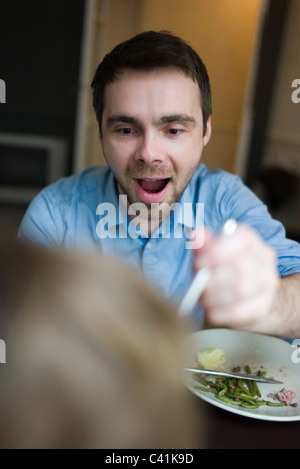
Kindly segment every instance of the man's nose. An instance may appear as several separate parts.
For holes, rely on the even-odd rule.
[[[145,163],[152,164],[156,162],[160,163],[164,160],[162,142],[160,142],[160,139],[156,132],[151,132],[144,134],[140,142],[139,148],[138,148],[136,156],[137,159]]]

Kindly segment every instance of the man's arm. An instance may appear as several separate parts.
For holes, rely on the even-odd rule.
[[[281,335],[292,338],[300,338],[300,272],[280,279],[280,284],[276,292],[271,311],[275,319],[278,318],[278,323],[277,330],[283,330]]]
[[[43,190],[35,197],[29,206],[24,216],[19,229],[18,237],[21,241],[28,242],[38,245],[53,248],[60,246],[60,241],[62,232],[61,221],[57,215],[56,210],[50,200],[46,190]]]
[[[231,237],[222,236],[214,237],[207,231],[203,246],[195,251],[195,270],[207,266],[211,272],[211,277],[200,301],[205,311],[205,320],[207,324],[215,326],[254,331],[267,334],[290,337],[300,337],[300,274],[294,274],[284,278],[280,278],[277,271],[277,261],[275,253],[260,237],[254,230],[244,225],[239,225],[235,233]]]

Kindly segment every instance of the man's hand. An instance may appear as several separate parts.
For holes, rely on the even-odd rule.
[[[265,243],[253,229],[244,225],[238,225],[236,231],[230,236],[222,235],[215,237],[206,228],[204,234],[204,241],[202,247],[195,250],[194,266],[196,270],[206,267],[210,269],[211,275],[205,290],[200,299],[201,304],[205,310],[205,320],[208,325],[219,326],[237,329],[244,329],[267,333],[277,328],[278,317],[273,317],[272,308],[279,285],[279,277],[277,273],[275,252]]]

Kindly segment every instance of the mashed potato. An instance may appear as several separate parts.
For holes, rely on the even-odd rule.
[[[226,360],[224,351],[222,349],[214,348],[210,348],[202,352],[199,352],[197,355],[198,364],[203,368],[213,370],[221,370],[225,368],[226,364]]]

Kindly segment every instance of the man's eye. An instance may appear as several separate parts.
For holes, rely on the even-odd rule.
[[[117,132],[124,135],[129,135],[133,133],[134,133],[134,129],[130,128],[119,128],[121,129],[117,129]]]
[[[168,129],[167,131],[170,135],[174,136],[172,135],[176,136],[181,134],[182,132],[183,134],[183,129],[177,128],[170,128],[172,129]]]

